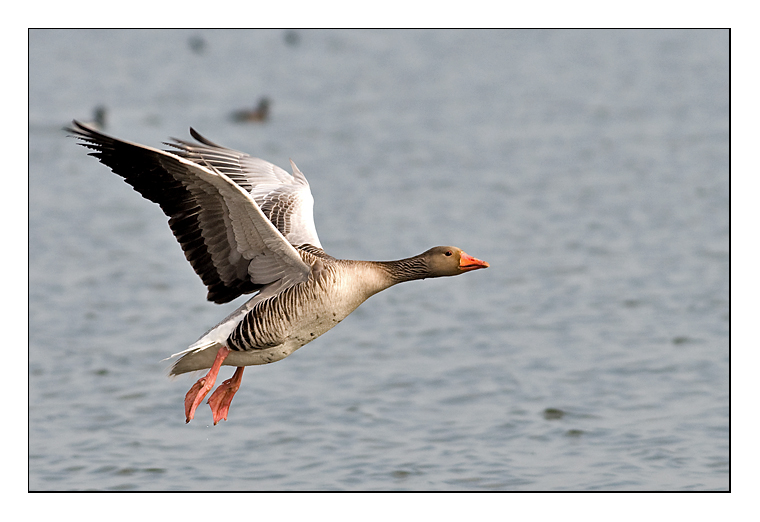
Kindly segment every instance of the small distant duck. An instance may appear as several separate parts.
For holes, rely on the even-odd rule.
[[[106,123],[107,109],[103,105],[99,105],[94,108],[93,113],[93,119],[85,124],[89,126],[98,130],[102,130],[106,128]]]
[[[297,46],[300,42],[300,36],[298,32],[294,30],[286,30],[284,34],[284,39],[285,43],[291,46]]]
[[[206,41],[202,36],[198,35],[194,35],[189,38],[188,43],[189,46],[192,51],[197,54],[201,54],[205,51],[206,45]]]
[[[208,374],[196,382],[185,396],[186,423],[193,419],[197,407],[214,386],[221,365],[236,366],[233,377],[223,382],[209,398],[214,424],[227,417],[232,399],[240,385],[245,366],[277,362],[334,327],[371,296],[400,282],[436,277],[454,276],[490,266],[453,246],[438,246],[411,258],[385,262],[342,260],[328,255],[322,248],[313,219],[313,198],[306,178],[291,160],[292,175],[264,160],[213,143],[191,128],[190,133],[198,143],[176,140],[168,145],[177,150],[162,150],[113,138],[75,120],[69,131],[101,161],[147,199],[158,204],[169,218],[169,225],[193,268],[208,288],[208,300],[224,304],[244,294],[258,293],[184,351],[171,356],[181,356],[170,370],[171,376],[209,368]]]
[[[259,100],[257,107],[252,110],[243,110],[235,111],[232,115],[233,120],[239,122],[260,122],[267,121],[269,117],[270,107],[271,103],[268,97],[264,97]]]

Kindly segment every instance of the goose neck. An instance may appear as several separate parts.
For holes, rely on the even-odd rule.
[[[416,256],[399,260],[382,262],[377,263],[388,275],[392,285],[408,281],[423,279],[430,276],[429,268],[425,259],[421,256]]]

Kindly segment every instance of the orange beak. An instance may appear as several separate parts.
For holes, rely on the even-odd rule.
[[[475,258],[466,254],[467,253],[461,252],[460,258],[459,269],[464,272],[465,271],[469,271],[489,267],[489,263]]]

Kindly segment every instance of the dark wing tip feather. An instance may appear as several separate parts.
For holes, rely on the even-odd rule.
[[[74,119],[69,127],[64,127],[64,129],[71,136],[82,140],[93,141],[97,138],[105,138],[106,136],[100,133],[95,129],[88,126]]]
[[[195,130],[194,128],[190,127],[190,132],[191,136],[199,142],[203,144],[211,147],[220,148],[227,148],[210,141]]]
[[[71,126],[65,129],[73,137],[82,141],[77,144],[96,150],[90,154],[122,178],[146,199],[158,204],[169,218],[169,226],[182,247],[187,259],[208,289],[207,299],[219,304],[226,303],[244,294],[254,292],[262,287],[246,279],[235,279],[225,282],[214,263],[208,246],[202,236],[198,213],[198,202],[192,193],[178,180],[173,177],[160,153],[113,138],[74,119]],[[204,138],[195,137],[206,145],[217,146]]]

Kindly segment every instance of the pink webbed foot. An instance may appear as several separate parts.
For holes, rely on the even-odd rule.
[[[231,402],[235,394],[239,389],[242,378],[244,367],[238,367],[234,373],[233,377],[223,382],[211,396],[208,401],[211,408],[215,425],[222,419],[227,420],[228,415]]]
[[[207,394],[214,386],[220,368],[224,360],[230,352],[229,348],[222,346],[218,351],[213,364],[207,375],[196,382],[187,393],[184,401],[186,417],[186,423],[190,422],[194,417],[195,410]]]
[[[212,387],[206,387],[207,378],[203,377],[194,384],[186,394],[184,402],[186,417],[186,423],[193,419],[195,411],[197,407]]]

